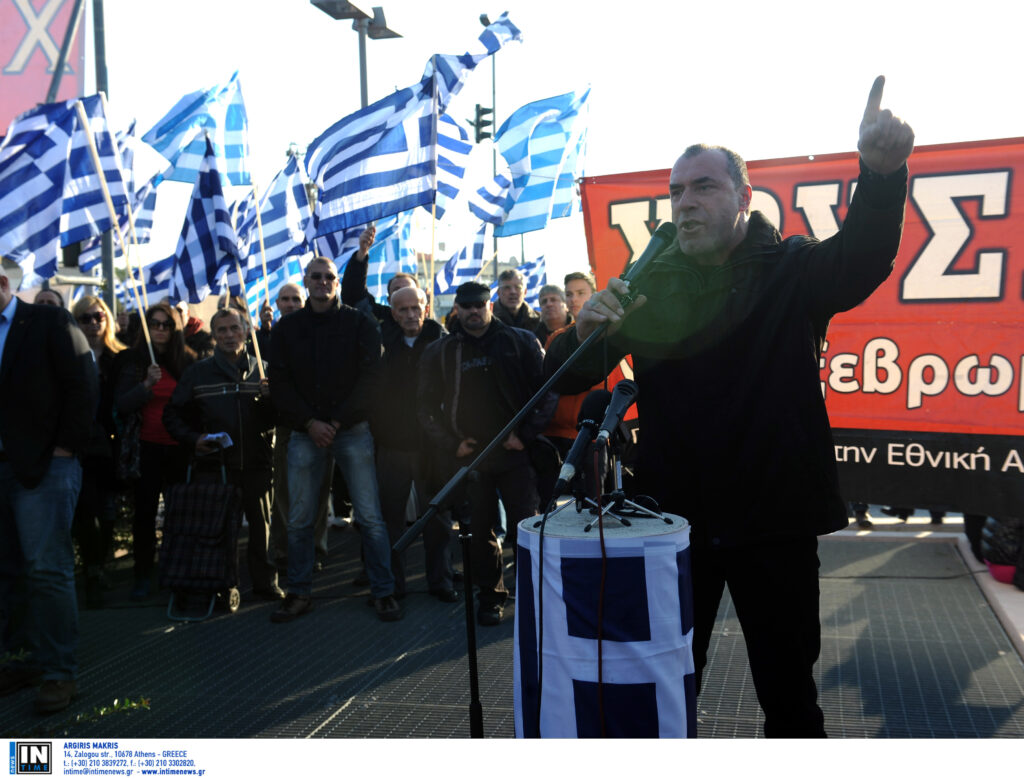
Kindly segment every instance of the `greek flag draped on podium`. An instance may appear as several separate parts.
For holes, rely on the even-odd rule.
[[[504,220],[495,230],[497,236],[515,235],[545,228],[549,219],[570,215],[575,198],[575,178],[584,143],[585,121],[580,118],[590,93],[589,89],[577,98],[575,91],[530,103],[516,110],[503,124],[496,135],[496,143],[512,172],[512,185],[506,200]]]
[[[16,117],[0,145],[0,255],[8,257],[24,267],[26,287],[32,275],[48,279],[56,273],[59,247],[82,241],[111,229],[112,223],[89,147],[87,132],[91,132],[99,155],[103,175],[116,212],[123,211],[128,203],[120,156],[104,115],[101,98],[96,95],[80,99],[90,126],[82,127],[73,101],[41,105]]]
[[[447,294],[453,292],[460,285],[465,282],[474,280],[480,273],[484,264],[484,254],[486,227],[488,223],[482,223],[471,246],[466,246],[452,255],[435,277],[434,294]]]
[[[206,139],[206,148],[175,254],[176,258],[170,288],[170,296],[174,301],[185,299],[191,303],[200,303],[208,294],[220,292],[220,280],[230,268],[236,280],[235,289],[239,289],[234,264],[238,254],[237,240],[221,187],[221,179],[211,141]]]
[[[215,154],[222,162],[221,174],[225,182],[235,185],[250,185],[250,175],[248,164],[248,122],[237,70],[227,83],[187,94],[152,128],[141,138],[171,162],[172,167],[156,178],[157,185],[163,179],[192,183],[199,174],[206,147],[205,132],[209,137]]]
[[[317,230],[320,235],[363,224],[433,202],[438,186],[438,119],[478,63],[510,41],[521,39],[520,31],[504,15],[487,27],[479,39],[480,49],[460,55],[435,55],[428,64],[420,81],[342,119],[311,143],[307,150],[305,162],[308,175],[320,188],[321,211]]]
[[[288,256],[304,253],[306,246],[306,229],[311,216],[306,190],[296,158],[292,155],[284,169],[278,172],[260,199],[259,214],[263,234],[267,274],[281,267]],[[252,268],[262,274],[263,270],[256,210],[252,205],[250,196],[240,205],[236,215],[236,229],[239,241],[239,255]]]
[[[547,282],[546,264],[543,255],[531,262],[523,263],[517,268],[525,277],[524,300],[531,308],[538,308],[540,290]],[[498,302],[498,289],[499,285],[496,280],[490,285],[492,302]]]

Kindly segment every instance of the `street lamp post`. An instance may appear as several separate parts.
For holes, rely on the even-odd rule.
[[[376,39],[398,38],[403,36],[388,27],[382,7],[378,6],[372,7],[370,12],[347,0],[310,0],[311,4],[335,19],[351,19],[353,29],[359,33],[359,63],[361,107],[365,108],[368,104],[366,53],[366,38]]]
[[[496,57],[493,53],[490,58],[492,63],[492,97],[491,116],[494,123],[493,128],[495,132],[497,131],[496,96]],[[495,284],[498,279],[498,237],[494,234],[493,239],[494,276]],[[496,160],[497,154],[496,146],[492,143],[492,178],[496,178],[497,172],[497,164]],[[481,14],[479,18],[480,23],[486,28],[490,26],[491,22],[487,14]]]

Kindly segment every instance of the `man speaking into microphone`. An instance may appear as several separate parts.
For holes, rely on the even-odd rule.
[[[825,731],[812,670],[820,651],[817,536],[847,527],[847,513],[840,497],[830,429],[820,385],[819,358],[830,318],[863,302],[889,276],[900,243],[913,131],[881,105],[884,77],[873,84],[859,131],[860,178],[840,232],[822,242],[804,235],[783,239],[762,213],[749,211],[752,193],[744,161],[730,149],[696,144],[686,149],[670,171],[669,192],[677,240],[631,276],[630,286],[615,278],[580,309],[575,326],[550,342],[545,367],[549,374],[604,322],[608,347],[587,350],[556,385],[558,392],[579,392],[592,385],[627,353],[632,355],[643,423],[638,464],[639,489],[658,500],[663,510],[684,516],[690,522],[695,620],[693,647],[698,692],[720,599],[727,584],[744,634],[756,694],[765,715],[766,737],[824,737]],[[624,308],[620,300],[628,291],[637,299]]]

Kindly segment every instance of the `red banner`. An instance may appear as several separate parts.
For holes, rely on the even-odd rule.
[[[1024,434],[1024,187],[1024,138],[915,148],[911,160],[905,231],[892,275],[865,303],[832,319],[820,367],[822,385],[838,444],[845,431],[857,439],[856,446],[837,446],[838,461],[925,469],[931,471],[983,471],[1024,476],[1024,448],[1017,437]],[[763,212],[784,235],[807,234],[824,239],[838,230],[855,187],[858,169],[856,153],[749,162],[748,166],[754,194],[752,208]],[[643,250],[657,225],[671,218],[668,190],[669,170],[585,178],[581,189],[590,257],[601,286]],[[972,502],[960,490],[959,503]]]
[[[70,18],[75,5],[75,0],[0,0],[0,134],[5,133],[14,117],[44,101],[48,90]],[[68,55],[67,64],[58,92],[57,100],[68,100],[84,94],[85,47],[83,43],[85,35],[85,12],[75,39]]]

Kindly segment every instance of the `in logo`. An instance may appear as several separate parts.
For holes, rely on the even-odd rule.
[[[16,742],[15,769],[15,774],[32,774],[37,775],[52,774],[51,755],[51,742]]]

